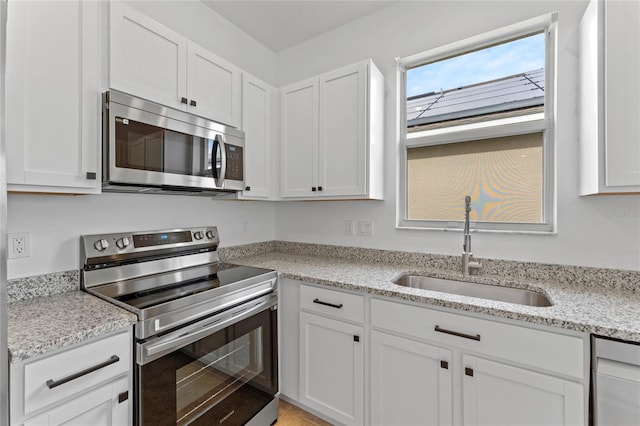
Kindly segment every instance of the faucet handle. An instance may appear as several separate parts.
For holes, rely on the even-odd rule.
[[[480,270],[482,267],[482,262],[473,260],[470,260],[474,258],[472,256],[471,258],[467,264],[467,267],[470,269]]]

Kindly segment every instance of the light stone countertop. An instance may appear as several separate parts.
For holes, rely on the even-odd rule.
[[[137,319],[136,315],[82,291],[76,290],[62,293],[16,301],[8,304],[8,345],[10,362],[15,363],[60,348],[66,347],[83,341],[92,337],[104,335],[127,327],[135,323]]]
[[[227,262],[277,270],[279,276],[337,288],[493,316],[519,320],[632,341],[640,342],[640,271],[629,271],[491,260],[483,260],[482,276],[473,276],[472,281],[531,289],[545,293],[555,305],[549,307],[532,307],[398,286],[391,282],[402,274],[413,273],[443,278],[463,279],[457,271],[460,257],[274,241],[220,249],[221,259]],[[11,363],[18,362],[127,327],[137,322],[134,314],[79,290],[79,272],[75,270],[10,280],[8,287],[8,344]]]
[[[524,321],[632,341],[640,343],[640,292],[604,286],[600,287],[576,282],[572,283],[515,279],[504,279],[497,276],[474,276],[471,280],[479,282],[531,289],[543,292],[551,299],[553,307],[533,307],[405,287],[391,283],[400,275],[410,273],[463,280],[461,274],[434,268],[419,268],[414,265],[398,264],[312,255],[303,255],[279,252],[266,253],[227,259],[231,263],[273,269],[282,277],[354,291],[389,297],[459,310]],[[635,286],[636,282],[628,284]]]

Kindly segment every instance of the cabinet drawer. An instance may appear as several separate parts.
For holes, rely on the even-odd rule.
[[[585,372],[584,339],[541,330],[471,317],[387,301],[371,299],[371,322],[373,327],[399,333],[421,339],[461,348],[470,352],[491,356],[577,378],[583,379]]]
[[[364,320],[364,298],[363,296],[317,287],[302,285],[300,291],[300,301],[301,309],[311,312],[320,313],[335,318],[362,323]]]
[[[126,374],[131,366],[131,334],[128,332],[115,335],[84,345],[73,348],[60,353],[24,365],[24,413],[28,414],[85,390],[93,386],[106,381],[121,374]]]

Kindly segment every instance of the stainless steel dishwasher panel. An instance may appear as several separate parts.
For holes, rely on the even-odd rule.
[[[593,391],[593,426],[632,426],[640,425],[640,344],[628,343],[614,340],[592,337],[592,369]]]

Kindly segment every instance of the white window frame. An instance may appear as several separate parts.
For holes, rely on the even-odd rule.
[[[473,230],[495,232],[556,234],[555,132],[556,114],[556,76],[557,12],[535,18],[404,58],[397,58],[398,74],[398,143],[397,228],[407,229],[458,230],[463,228],[464,199],[460,200],[461,210],[460,219],[453,218],[449,221],[425,220],[407,220],[408,189],[407,184],[407,149],[411,148],[444,144],[469,142],[484,139],[543,132],[543,222],[537,223],[472,222]],[[545,77],[544,112],[429,130],[408,133],[406,115],[406,74],[409,69],[501,43],[525,36],[541,32],[545,33]]]

